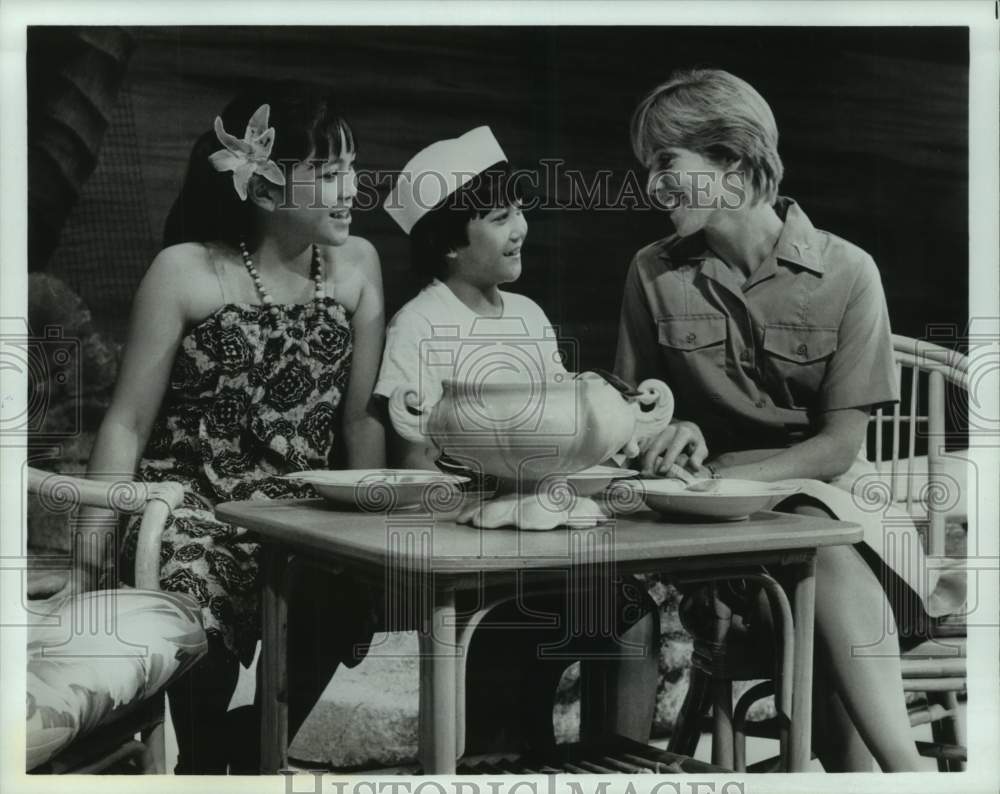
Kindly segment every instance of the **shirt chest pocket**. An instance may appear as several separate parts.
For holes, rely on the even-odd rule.
[[[658,331],[659,343],[665,356],[671,359],[672,364],[698,368],[709,365],[724,368],[725,362],[725,344],[727,337],[727,321],[724,315],[697,315],[658,319]]]
[[[838,329],[809,326],[798,326],[773,324],[765,327],[763,344],[771,376],[781,381],[792,397],[793,403],[799,405],[811,403],[820,387],[830,358],[838,347]]]

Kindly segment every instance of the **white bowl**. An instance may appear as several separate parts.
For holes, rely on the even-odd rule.
[[[768,483],[735,479],[703,480],[691,485],[676,479],[652,479],[633,481],[635,487],[643,490],[643,500],[649,508],[662,514],[703,519],[734,520],[744,519],[755,512],[772,507],[783,499],[799,490],[799,486],[780,483]]]
[[[447,503],[458,499],[458,486],[470,478],[429,470],[401,469],[355,469],[351,470],[319,470],[296,472],[285,477],[307,482],[323,497],[337,504],[371,512],[383,512],[395,509],[422,505],[430,509],[447,509]]]

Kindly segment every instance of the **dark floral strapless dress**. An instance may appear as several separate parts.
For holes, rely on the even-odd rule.
[[[306,304],[277,305],[277,315],[270,314],[266,307],[247,304],[226,304],[192,329],[183,337],[172,370],[168,390],[138,469],[139,478],[146,481],[176,480],[186,487],[184,506],[174,511],[164,531],[161,555],[161,588],[188,593],[199,601],[208,638],[219,640],[248,667],[259,638],[259,545],[246,539],[246,530],[216,520],[212,507],[217,503],[233,500],[315,497],[311,487],[277,477],[297,470],[330,468],[339,410],[347,386],[352,352],[351,325],[343,307],[331,297]],[[133,570],[139,523],[138,515],[128,522],[123,549],[124,571]]]

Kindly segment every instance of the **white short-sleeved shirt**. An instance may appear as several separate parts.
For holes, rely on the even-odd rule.
[[[501,290],[502,314],[499,318],[481,317],[470,309],[440,280],[436,279],[398,311],[388,326],[386,344],[375,393],[387,398],[400,386],[413,387],[419,395],[421,408],[431,407],[441,397],[443,380],[477,381],[504,380],[549,380],[558,373],[566,373],[557,344],[557,332],[540,307],[530,298]]]

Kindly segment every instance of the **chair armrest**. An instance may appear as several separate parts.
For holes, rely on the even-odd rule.
[[[125,480],[114,482],[92,480],[42,471],[28,467],[28,491],[37,495],[44,508],[66,511],[82,505],[103,508],[122,513],[142,513],[136,556],[135,583],[139,589],[159,590],[159,562],[162,534],[170,512],[183,503],[183,487],[177,482],[148,483]]]
[[[146,483],[124,480],[114,482],[100,481],[42,471],[28,467],[28,492],[36,494],[45,508],[60,511],[65,511],[81,505],[103,508],[117,512],[134,513],[141,511],[148,500]]]
[[[942,347],[926,340],[912,338],[901,335],[893,334],[892,339],[893,350],[897,359],[902,359],[907,366],[915,366],[924,371],[938,371],[950,382],[968,390],[969,358],[960,352]]]
[[[174,508],[181,503],[183,492],[177,483],[166,483],[165,485],[175,486],[180,496],[172,503],[159,496],[152,497],[145,508],[140,526],[135,561],[135,584],[138,589],[159,590],[159,575],[162,534],[168,517]]]

